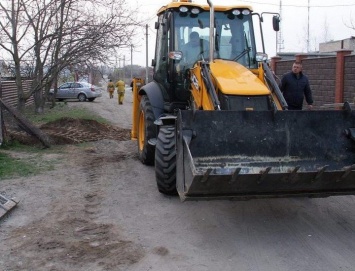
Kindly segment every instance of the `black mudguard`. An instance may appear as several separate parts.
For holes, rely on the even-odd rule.
[[[155,119],[158,119],[160,115],[162,115],[164,111],[164,104],[163,91],[160,87],[159,84],[154,81],[152,81],[141,88],[139,92],[139,95],[147,95],[152,106]]]

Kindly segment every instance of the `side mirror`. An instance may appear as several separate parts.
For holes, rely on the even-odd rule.
[[[275,15],[272,20],[273,26],[274,31],[279,31],[280,29],[280,17]]]

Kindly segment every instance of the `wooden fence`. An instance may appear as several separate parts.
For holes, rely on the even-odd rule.
[[[8,104],[14,107],[17,107],[18,99],[17,91],[17,87],[15,81],[16,80],[2,79],[1,81],[0,98]],[[33,80],[23,80],[22,82],[23,90],[26,92],[30,91],[31,83],[32,85]],[[34,99],[32,95],[26,102],[26,106],[34,103]]]

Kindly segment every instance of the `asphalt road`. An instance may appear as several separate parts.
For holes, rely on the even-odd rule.
[[[304,198],[264,199],[245,201],[217,201],[181,202],[178,198],[162,196],[156,189],[154,175],[154,168],[145,166],[136,161],[130,166],[135,173],[135,177],[132,181],[133,186],[126,189],[125,194],[131,205],[135,206],[136,210],[120,208],[122,221],[126,229],[150,251],[138,264],[132,266],[129,270],[134,271],[148,270],[163,271],[187,270],[196,271],[216,270],[223,271],[241,270],[262,271],[310,270],[315,271],[355,270],[355,196],[340,196],[317,199]],[[110,110],[105,96],[98,106],[104,105],[106,111],[117,112],[119,118],[111,114],[111,121],[124,128],[131,128],[131,108],[132,92],[127,90],[124,106],[116,106]],[[117,193],[111,197],[120,198]]]

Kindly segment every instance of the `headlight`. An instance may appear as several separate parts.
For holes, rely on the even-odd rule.
[[[268,59],[268,55],[260,52],[259,51],[256,55],[256,61],[258,62],[262,62],[267,60]]]
[[[185,6],[181,6],[180,8],[179,6],[179,11],[183,13],[187,12],[188,10],[189,9]]]
[[[200,12],[201,11],[197,8],[192,8],[191,11],[192,14],[199,14]]]
[[[241,11],[237,9],[236,9],[232,11],[232,14],[237,16],[241,14]]]
[[[249,15],[250,14],[250,10],[248,9],[244,9],[242,12],[243,15]]]

